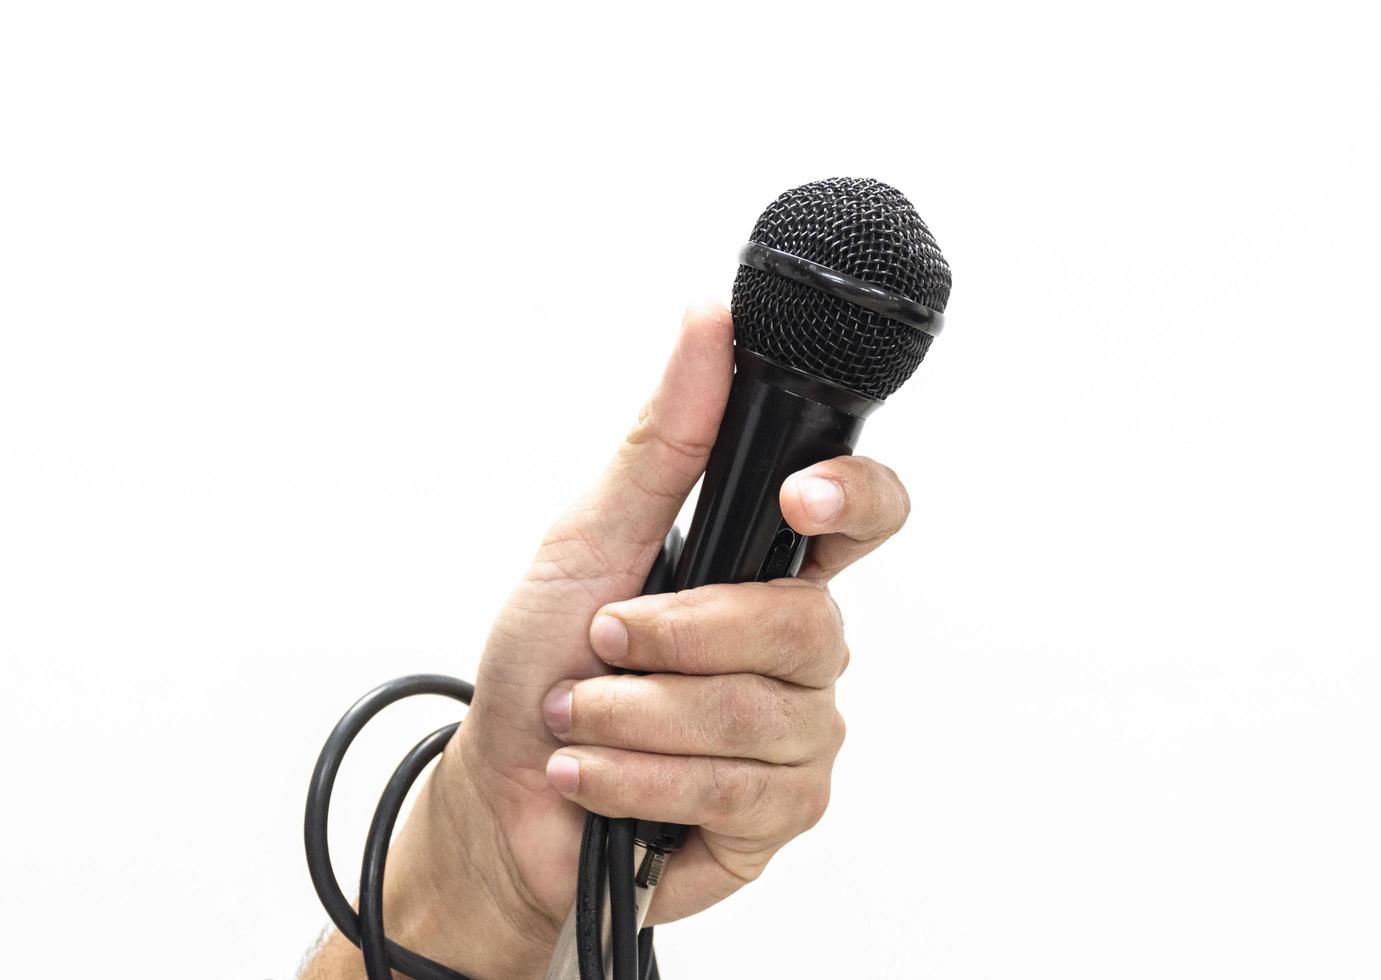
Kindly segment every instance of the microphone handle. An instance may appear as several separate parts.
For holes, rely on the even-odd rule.
[[[671,589],[680,590],[711,584],[761,581],[796,576],[805,557],[808,540],[784,523],[779,504],[779,491],[787,476],[822,460],[852,454],[865,418],[882,403],[781,365],[740,347],[736,352],[736,371],[724,415],[708,462],[691,526],[671,577]],[[638,820],[635,832],[638,841],[663,854],[678,848],[690,828]],[[647,883],[646,869],[640,869],[640,884]]]
[[[866,416],[882,403],[781,365],[740,347],[736,353],[736,372],[721,425],[707,465],[692,524],[673,578],[677,590],[710,584],[761,581],[796,575],[804,558],[807,538],[792,531],[782,519],[778,495],[785,477],[812,464],[852,452]]]

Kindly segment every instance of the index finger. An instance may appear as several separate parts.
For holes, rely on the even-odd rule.
[[[910,497],[895,471],[867,457],[845,456],[821,462],[789,476],[783,485],[779,496],[782,515],[796,532],[814,537],[799,577],[822,584],[876,548],[901,529],[910,513]]]
[[[755,673],[808,687],[823,688],[833,683],[842,672],[849,656],[843,639],[842,620],[833,599],[823,588],[801,581],[779,580],[771,582],[705,586],[676,593],[644,596],[605,605],[596,615],[589,630],[592,650],[605,662],[630,670],[706,675]]]

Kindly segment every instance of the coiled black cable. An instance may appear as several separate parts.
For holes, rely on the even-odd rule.
[[[450,697],[468,705],[473,695],[473,685],[444,675],[424,674],[400,678],[375,688],[352,706],[334,727],[317,760],[310,783],[304,819],[304,840],[311,881],[327,913],[341,933],[364,952],[369,980],[391,980],[389,966],[416,980],[470,980],[466,976],[383,937],[382,922],[383,853],[387,850],[387,832],[383,845],[372,857],[377,866],[371,871],[368,849],[362,874],[361,909],[371,920],[369,939],[365,940],[362,914],[358,917],[339,885],[331,863],[327,833],[331,793],[344,755],[359,732],[379,711],[398,700],[420,694],[435,694]],[[385,793],[376,812],[370,836],[373,840],[383,812],[390,832],[407,789],[430,759],[440,752],[446,743],[440,732],[453,733],[459,722],[425,738],[406,758],[389,783],[403,786],[393,806],[393,794]],[[389,817],[386,802],[393,807]],[[376,972],[382,962],[384,973]]]
[[[387,852],[397,817],[410,788],[427,765],[442,752],[460,724],[455,722],[434,732],[415,746],[395,771],[377,805],[367,837],[362,866],[359,906],[359,918],[361,925],[361,947],[368,977],[391,977],[384,927],[382,900]]]
[[[384,932],[383,893],[388,846],[397,819],[410,788],[431,761],[441,754],[461,723],[453,723],[436,730],[414,746],[393,773],[375,809],[363,855],[358,915],[339,886],[331,861],[327,834],[331,793],[345,753],[366,724],[384,708],[404,698],[424,694],[442,695],[469,704],[474,690],[471,684],[443,675],[425,674],[403,677],[377,687],[355,703],[337,723],[318,757],[309,789],[304,822],[304,839],[310,876],[322,904],[341,933],[362,951],[368,980],[391,980],[394,970],[418,980],[469,980],[467,976],[387,939]],[[581,980],[603,980],[605,975],[602,952],[603,900],[607,880],[610,888],[615,980],[659,980],[651,927],[637,932],[635,919],[632,820],[610,820],[594,813],[587,814],[577,881],[577,922]]]

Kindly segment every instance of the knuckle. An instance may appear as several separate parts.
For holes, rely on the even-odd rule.
[[[871,537],[888,537],[900,530],[906,522],[911,510],[911,501],[905,486],[896,472],[891,468],[875,460],[859,458],[857,463],[862,467],[861,478],[857,482],[857,495],[860,499],[859,522],[862,526],[860,530]]]
[[[618,678],[600,679],[595,683],[578,683],[573,690],[571,720],[573,734],[585,738],[605,737],[612,733],[618,722],[628,717],[634,694],[629,685],[620,683]]]
[[[815,588],[807,604],[809,612],[802,618],[810,632],[810,636],[820,641],[832,641],[842,636],[843,628],[842,614],[836,601],[828,591],[822,588]]]
[[[726,675],[720,687],[714,722],[716,731],[712,739],[722,750],[742,757],[770,759],[799,752],[799,747],[807,742],[812,719],[809,705],[797,703],[790,686],[772,678],[754,674]]]
[[[851,662],[852,656],[850,646],[841,639],[841,649],[840,660],[835,678],[836,680],[846,672]]]
[[[831,713],[829,736],[829,743],[832,750],[832,755],[836,755],[842,747],[846,739],[847,733],[847,724],[842,714],[836,709]]]
[[[818,741],[819,707],[822,703],[820,690],[804,690],[797,686],[769,678],[754,675],[754,684],[760,689],[757,699],[759,705],[755,743],[760,755],[777,759],[799,759]]]
[[[891,467],[883,466],[884,471],[891,483],[896,500],[896,508],[893,521],[893,531],[900,530],[906,523],[910,515],[912,506],[910,496],[904,483],[898,474]]]
[[[789,668],[794,665],[802,683],[821,686],[832,681],[842,674],[848,655],[843,636],[843,618],[837,602],[827,590],[817,587],[801,590],[797,603],[781,604],[779,635],[785,638],[787,651],[783,656]]]
[[[704,589],[687,588],[671,593],[668,597],[675,608],[684,609],[695,609],[700,605]]]
[[[766,690],[766,679],[751,675],[731,675],[723,679],[718,694],[718,725],[720,737],[731,750],[743,750],[753,746],[760,740],[764,718],[771,713],[774,706]]]
[[[827,811],[830,800],[830,784],[827,776],[813,781],[809,787],[802,793],[801,814],[803,825],[803,830],[809,830],[818,824]]]
[[[766,868],[770,856],[755,856],[736,862],[732,869],[732,873],[746,884],[750,884],[758,879]]]
[[[654,397],[646,402],[641,409],[635,424],[625,439],[627,445],[637,447],[651,443],[691,465],[703,465],[703,457],[712,449],[712,441],[701,439],[689,439],[673,434],[663,422],[668,420],[660,416],[658,399]]]
[[[822,689],[811,693],[807,701],[793,710],[791,725],[795,761],[799,763],[834,759],[842,743],[841,718],[834,702],[832,691]]]
[[[793,649],[814,635],[819,618],[819,589],[798,580],[784,580],[779,584],[775,582],[764,584],[763,589],[771,592],[764,595],[762,606],[771,635],[786,640]]]
[[[707,669],[710,652],[698,600],[690,597],[688,592],[677,593],[672,604],[657,616],[654,628],[659,643],[668,655],[690,672],[697,673]]]
[[[674,795],[678,789],[681,777],[679,772],[676,768],[660,758],[653,757],[641,760],[635,777],[631,770],[624,784],[631,808],[641,807],[645,808],[649,803],[667,799]]]
[[[815,713],[811,698],[800,696],[799,692],[775,682],[768,682],[773,684],[771,724],[771,741],[779,747],[779,754],[796,758],[814,741]]]
[[[710,758],[708,762],[710,770],[710,779],[708,807],[712,815],[720,820],[738,816],[756,809],[766,792],[767,782],[764,772],[759,768],[745,764],[742,760]]]

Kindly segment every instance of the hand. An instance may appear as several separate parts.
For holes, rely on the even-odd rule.
[[[595,490],[554,525],[493,627],[479,671],[474,702],[390,851],[384,906],[389,936],[474,978],[542,977],[573,898],[583,807],[611,816],[669,821],[697,827],[670,861],[649,913],[648,924],[668,922],[705,909],[756,878],[778,849],[819,820],[828,802],[831,766],[845,735],[834,703],[834,683],[849,661],[839,613],[825,586],[830,578],[899,530],[910,508],[906,492],[893,472],[869,459],[841,456],[789,477],[779,496],[783,515],[797,532],[815,536],[798,580],[703,587],[675,594],[635,598],[681,505],[705,467],[732,379],[732,326],[722,306],[689,312],[660,386]],[[308,978],[362,976],[358,953],[336,935],[309,969]],[[610,674],[611,665],[647,672],[647,676]]]

